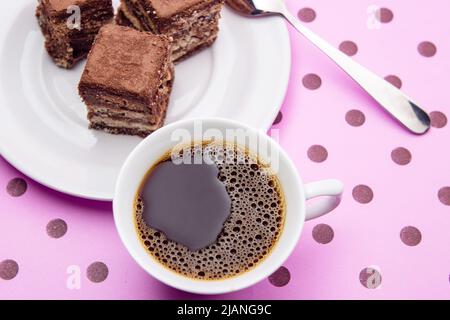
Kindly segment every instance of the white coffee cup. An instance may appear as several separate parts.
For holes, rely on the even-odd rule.
[[[336,180],[325,180],[308,184],[304,184],[298,174],[297,169],[288,156],[278,143],[263,132],[233,121],[215,118],[207,119],[185,120],[170,124],[158,130],[142,141],[128,157],[122,168],[117,181],[114,200],[114,216],[117,229],[126,248],[139,265],[151,275],[162,282],[172,287],[188,292],[200,294],[223,294],[246,288],[268,277],[282,265],[295,248],[300,236],[305,221],[321,216],[331,211],[339,204],[343,186],[341,182]],[[245,135],[247,141],[257,141],[257,145],[246,146],[253,153],[266,163],[274,163],[274,153],[277,159],[275,170],[281,184],[286,203],[285,223],[278,241],[265,259],[253,268],[237,276],[222,280],[204,280],[192,279],[172,271],[165,267],[152,257],[147,251],[140,239],[135,226],[135,220],[134,201],[143,178],[150,168],[160,160],[163,155],[181,143],[206,140],[212,138],[230,141],[226,137],[229,132],[238,132]],[[264,155],[259,146],[272,150],[271,155]],[[306,200],[324,196],[324,198],[315,200],[312,204],[306,205]]]

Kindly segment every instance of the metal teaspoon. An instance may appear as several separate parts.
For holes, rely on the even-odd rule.
[[[403,92],[355,61],[304,26],[288,11],[282,0],[226,0],[229,6],[243,15],[252,17],[274,15],[278,15],[283,17],[306,38],[316,46],[340,67],[371,96],[387,111],[405,127],[415,134],[424,134],[430,129],[430,119],[429,115],[407,96]]]

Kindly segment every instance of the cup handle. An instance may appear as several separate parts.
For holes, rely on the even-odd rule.
[[[330,212],[336,208],[340,203],[343,190],[343,184],[341,181],[332,179],[334,180],[324,180],[311,183],[305,185],[305,193],[306,201],[318,197],[324,197],[323,199],[319,199],[313,203],[307,205],[306,210],[306,221],[317,218],[326,214]]]

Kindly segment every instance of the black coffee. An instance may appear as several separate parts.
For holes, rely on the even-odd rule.
[[[265,165],[245,149],[232,144],[206,143],[200,145],[188,146],[171,158],[172,152],[168,153],[149,171],[141,185],[136,202],[136,223],[138,232],[147,251],[158,261],[166,267],[188,277],[213,280],[231,277],[247,271],[252,268],[267,256],[277,241],[283,228],[285,207],[284,198],[278,179],[269,166]]]

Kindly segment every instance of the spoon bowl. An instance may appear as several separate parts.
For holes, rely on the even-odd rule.
[[[256,2],[258,1],[246,0],[227,0],[227,4],[233,9],[239,13],[243,15],[255,16],[268,15],[274,15],[273,8],[269,6]]]

